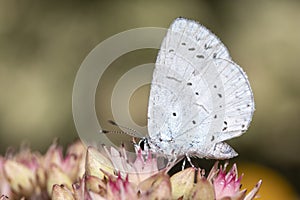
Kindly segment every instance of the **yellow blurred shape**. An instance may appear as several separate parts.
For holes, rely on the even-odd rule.
[[[238,165],[239,174],[243,173],[244,175],[241,182],[242,184],[242,189],[246,188],[249,192],[261,178],[262,180],[262,184],[260,189],[258,193],[259,200],[294,200],[299,199],[292,185],[278,172],[270,168],[261,165],[250,163],[242,163]]]

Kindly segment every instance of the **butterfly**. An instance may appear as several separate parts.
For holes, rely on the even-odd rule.
[[[142,140],[143,145],[146,144],[152,152],[160,153],[168,157],[195,156],[200,158],[217,159],[228,159],[238,155],[232,147],[228,145],[225,141],[242,135],[249,127],[255,109],[253,95],[246,73],[231,58],[227,49],[221,41],[209,30],[195,21],[182,18],[177,18],[170,26],[165,37],[162,42],[156,61],[151,85],[148,109],[148,137]]]

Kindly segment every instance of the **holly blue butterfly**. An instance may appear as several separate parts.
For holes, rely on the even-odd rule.
[[[160,153],[168,157],[191,156],[196,156],[201,158],[226,159],[237,156],[237,153],[224,141],[242,135],[248,128],[252,118],[254,110],[254,103],[253,94],[247,77],[245,73],[230,57],[227,49],[217,37],[205,27],[194,21],[182,18],[178,18],[171,25],[162,43],[156,62],[151,85],[148,109],[148,137],[142,142],[146,141],[152,152]]]

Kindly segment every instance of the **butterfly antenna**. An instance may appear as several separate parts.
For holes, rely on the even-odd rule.
[[[108,122],[112,125],[117,127],[121,129],[125,129],[126,131],[125,133],[123,130],[123,133],[127,134],[133,137],[140,138],[145,137],[143,136],[138,132],[135,130],[121,125],[116,123],[116,122],[112,120],[108,120]]]
[[[129,134],[126,132],[122,131],[108,130],[100,130],[100,133],[107,134]]]

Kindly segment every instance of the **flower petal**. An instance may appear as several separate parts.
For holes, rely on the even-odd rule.
[[[173,175],[170,179],[172,187],[172,197],[173,199],[177,199],[180,197],[186,198],[186,196],[188,196],[194,185],[195,175],[195,173],[196,169],[191,167],[177,173]]]
[[[90,175],[98,177],[101,179],[104,178],[104,174],[100,169],[107,172],[111,174],[114,174],[114,168],[112,164],[108,158],[107,158],[93,147],[88,147],[86,157],[86,166],[85,164],[86,174],[89,175]]]
[[[54,185],[53,186],[52,193],[51,197],[52,195],[52,200],[75,200],[73,196],[71,191],[63,185],[60,185],[56,184]]]
[[[3,196],[0,196],[4,199],[6,198],[5,195],[7,196],[11,196],[12,194],[10,186],[8,181],[6,180],[4,172],[4,167],[3,169],[4,163],[5,161],[3,157],[0,156],[0,194]]]
[[[238,178],[238,174],[236,164],[234,164],[230,170],[226,174],[226,168],[228,164],[229,163],[225,163],[224,167],[221,166],[218,175],[213,179],[213,183],[215,191],[216,199],[222,199],[225,197],[232,197],[237,196],[240,188],[241,183],[240,185],[241,178]]]
[[[194,186],[190,191],[189,194],[185,199],[189,199],[206,200],[214,200],[215,198],[214,189],[212,184],[205,178],[201,178]]]
[[[128,181],[128,179],[127,177],[124,181],[119,173],[118,177],[116,178],[112,176],[109,177],[109,181],[107,185],[107,199],[114,199],[118,200],[125,199],[137,199],[137,194],[134,189],[133,185]]]
[[[68,176],[57,166],[56,165],[52,165],[49,170],[47,174],[48,175],[47,186],[47,190],[49,195],[51,195],[52,191],[52,189],[53,185],[57,184],[59,185],[63,185],[70,189],[71,191],[72,182]]]
[[[262,183],[262,180],[260,180],[256,185],[247,195],[244,200],[250,200],[254,199],[259,190],[260,187]]]
[[[36,180],[35,179],[35,173],[25,166],[24,165],[12,160],[6,160],[4,164],[4,170],[5,176],[9,183],[13,191],[17,192],[17,193],[25,196],[29,196],[33,193]]]
[[[140,183],[139,187],[141,194],[141,199],[172,199],[171,196],[172,198],[171,184],[169,176],[164,173],[166,172],[160,172],[156,174],[147,179]]]
[[[84,175],[85,171],[85,164],[86,152],[86,148],[79,140],[75,142],[70,146],[69,146],[67,150],[67,154],[66,158],[64,162],[64,166],[69,169],[71,168],[70,175],[74,180],[76,180]],[[74,163],[69,163],[67,160],[71,158],[72,158],[71,161],[75,161],[74,166],[75,164],[75,169],[72,170],[72,164]],[[77,159],[74,159],[75,158]]]
[[[62,166],[63,160],[62,147],[58,145],[56,141],[55,140],[51,146],[50,146],[45,155],[43,161],[42,159],[42,163],[45,169],[47,169],[52,165],[50,164],[55,164],[59,166]]]
[[[103,197],[106,193],[106,191],[107,187],[105,183],[100,179],[98,177],[92,176],[87,175],[87,176],[84,177],[86,186],[86,189],[95,193],[101,194]]]

